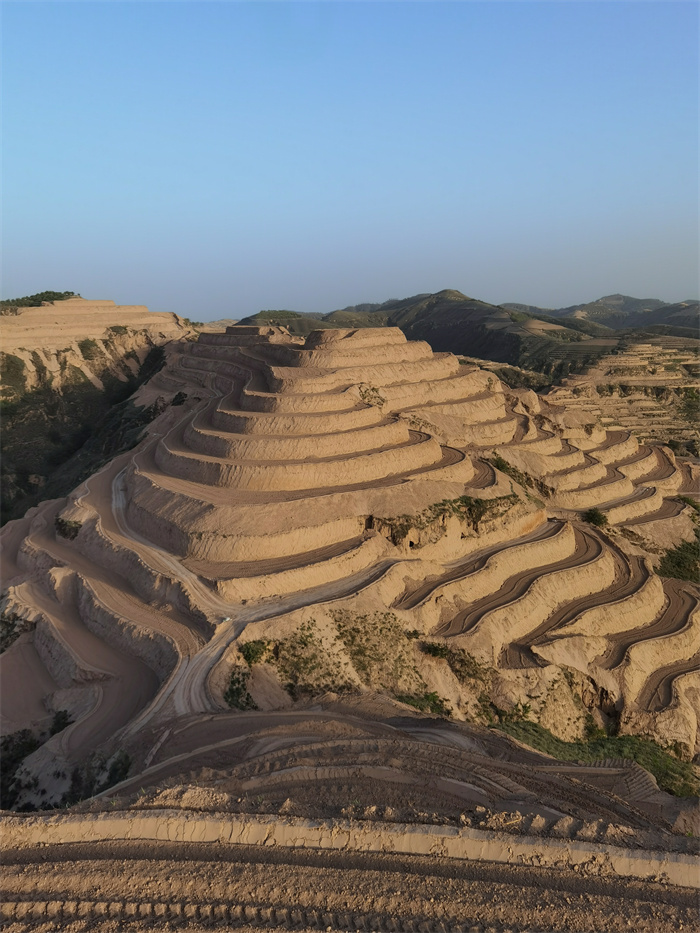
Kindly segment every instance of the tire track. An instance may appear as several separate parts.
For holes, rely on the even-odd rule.
[[[614,544],[610,539],[600,537],[601,544],[611,551],[616,564],[616,578],[613,584],[596,594],[576,600],[562,607],[529,634],[526,640],[512,643],[505,648],[499,661],[499,666],[514,669],[545,666],[548,662],[542,660],[533,653],[532,648],[546,641],[551,633],[567,625],[583,612],[592,608],[617,602],[631,596],[649,579],[650,573],[643,558],[628,555]],[[599,537],[595,532],[588,532],[595,537]]]
[[[599,661],[601,667],[610,671],[622,664],[629,648],[633,645],[646,640],[676,633],[686,626],[693,610],[698,604],[698,595],[685,587],[680,581],[664,580],[663,586],[667,596],[667,604],[657,619],[649,625],[608,636],[611,646]]]
[[[493,610],[504,607],[522,597],[537,579],[547,574],[562,570],[571,569],[596,560],[603,553],[603,546],[600,539],[588,532],[584,532],[579,528],[575,528],[576,542],[575,553],[565,560],[555,561],[541,566],[535,570],[528,570],[513,576],[494,594],[490,594],[467,607],[449,620],[438,625],[433,634],[443,637],[448,637],[465,634],[473,629],[485,615]]]
[[[404,594],[392,604],[392,608],[403,610],[413,609],[425,600],[436,590],[446,584],[463,579],[484,568],[495,554],[504,552],[520,545],[553,537],[561,531],[565,523],[555,520],[547,522],[536,530],[511,541],[506,544],[502,542],[489,548],[470,554],[466,560],[461,562],[441,576],[427,581],[420,586],[409,592]]]
[[[670,706],[673,701],[673,684],[676,679],[686,673],[694,672],[700,670],[700,652],[697,652],[694,656],[687,660],[677,662],[662,668],[649,677],[640,693],[636,705],[651,712],[658,712]]]

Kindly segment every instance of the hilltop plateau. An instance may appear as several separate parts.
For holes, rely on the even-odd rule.
[[[172,313],[153,313],[143,306],[118,306],[111,300],[88,300],[70,294],[34,305],[30,302],[60,293],[46,293],[2,303],[2,349],[0,353],[2,432],[2,521],[19,516],[43,498],[64,494],[122,446],[133,442],[142,428],[142,418],[126,400],[163,363],[163,348],[170,342],[195,336],[185,320]]]
[[[392,327],[316,328],[303,337],[261,321],[166,343],[163,366],[139,387],[130,404],[148,413],[133,446],[107,461],[69,493],[43,501],[2,530],[2,627],[3,807],[22,812],[2,818],[10,863],[29,867],[6,882],[4,916],[16,924],[35,915],[100,928],[153,916],[186,925],[242,922],[330,929],[383,928],[385,915],[404,917],[405,928],[454,929],[471,916],[514,928],[552,929],[567,910],[580,930],[594,916],[604,929],[671,930],[692,923],[697,796],[700,600],[697,578],[698,465],[661,443],[640,443],[630,430],[609,430],[573,391],[542,397]],[[546,902],[526,892],[501,909],[459,898],[448,882],[466,871],[490,892],[503,885],[553,891]],[[440,293],[391,312],[419,331],[435,307],[466,313],[473,303],[457,293]],[[354,868],[366,874],[367,904],[348,901],[339,882],[301,884],[302,873]],[[101,846],[135,865],[159,852],[164,868],[129,883],[95,861]],[[259,872],[233,893],[206,863],[213,857],[250,860]],[[100,900],[85,887],[79,866],[59,892],[49,865],[71,857],[100,875]],[[382,887],[395,871],[416,876],[415,896],[393,903]],[[210,891],[174,888],[165,878],[185,858]],[[424,876],[438,866],[446,891],[429,895]]]

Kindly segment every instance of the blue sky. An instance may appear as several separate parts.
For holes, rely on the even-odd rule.
[[[7,2],[2,3],[4,56],[3,233],[3,298],[56,288],[174,311],[204,320],[274,308],[319,311],[451,287],[493,303],[512,300],[554,308],[616,292],[675,301],[698,295],[698,6],[693,2],[342,2]]]

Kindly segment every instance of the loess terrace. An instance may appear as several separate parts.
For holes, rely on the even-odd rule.
[[[698,470],[661,444],[641,444],[629,430],[607,430],[561,395],[551,404],[530,390],[506,388],[493,374],[406,338],[397,328],[315,331],[303,339],[273,326],[236,326],[167,345],[167,365],[138,391],[139,405],[163,402],[140,443],[104,466],[66,498],[44,502],[3,529],[3,624],[19,635],[2,656],[4,733],[47,726],[56,711],[66,709],[71,722],[26,758],[13,782],[13,808],[54,807],[105,788],[118,760],[129,764],[92,807],[131,800],[144,787],[143,807],[187,807],[171,788],[195,784],[228,811],[255,797],[261,813],[360,820],[378,801],[410,823],[462,812],[476,830],[501,831],[505,813],[517,812],[518,833],[622,844],[610,826],[649,835],[645,845],[662,849],[689,825],[689,809],[630,761],[564,763],[524,748],[488,725],[516,720],[539,725],[564,742],[583,741],[591,729],[673,745],[688,760],[698,751],[700,589],[696,582],[661,578],[656,572],[662,552],[694,537]],[[336,807],[329,789],[340,786],[353,805]],[[15,817],[30,824],[41,837],[40,817]]]

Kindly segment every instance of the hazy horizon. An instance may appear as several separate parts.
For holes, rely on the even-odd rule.
[[[673,302],[698,297],[698,8],[694,2],[525,2],[406,3],[189,3],[4,3],[3,297],[12,298],[54,288],[209,320],[276,308],[316,312],[452,288],[493,304],[516,302],[555,309],[618,293]]]

